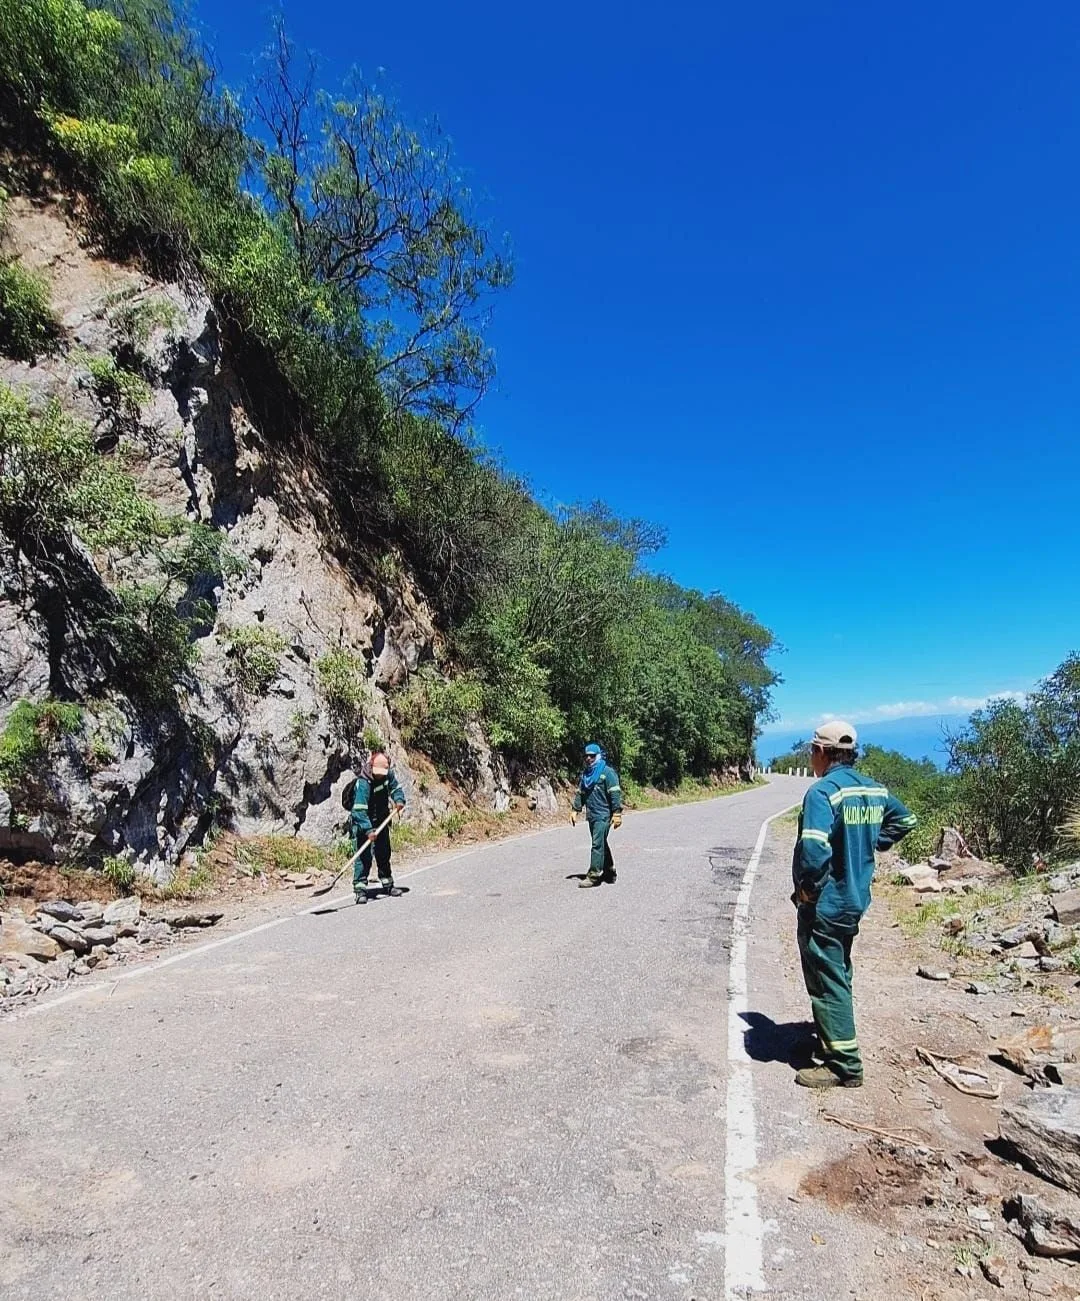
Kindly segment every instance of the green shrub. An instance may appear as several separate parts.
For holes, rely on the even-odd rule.
[[[140,495],[134,480],[114,458],[97,453],[87,427],[65,414],[56,401],[50,401],[41,413],[32,412],[26,399],[0,382],[0,529],[21,549],[54,546],[73,527],[91,547],[129,552],[142,551],[167,530],[167,524],[154,505]]]
[[[138,419],[142,407],[151,397],[150,385],[139,375],[119,365],[112,356],[90,356],[85,359],[85,365],[92,378],[95,393],[104,406],[112,413],[133,422]]]
[[[177,329],[181,320],[181,313],[175,304],[168,299],[160,297],[152,297],[124,303],[113,310],[110,315],[112,323],[127,344],[136,352],[142,352],[153,333],[158,329],[170,331]]]
[[[326,703],[332,721],[348,743],[363,735],[365,724],[365,712],[370,702],[370,690],[367,682],[365,662],[361,655],[342,649],[326,653],[317,663],[317,681]]]
[[[16,261],[0,261],[0,353],[18,360],[31,361],[54,346],[60,334],[59,324],[50,306],[48,285],[44,278],[26,270]]]
[[[309,740],[314,719],[308,711],[297,709],[291,715],[288,734],[289,739],[295,751],[299,752],[305,748]]]
[[[15,706],[0,736],[0,785],[6,788],[18,785],[46,759],[54,742],[62,737],[72,735],[81,728],[83,720],[83,709],[77,704],[54,701],[48,701],[38,704],[21,699]]]
[[[287,640],[277,631],[257,625],[222,629],[222,636],[228,647],[229,667],[233,681],[246,696],[264,697],[280,671],[281,656],[288,646]]]
[[[275,870],[291,872],[315,872],[325,870],[333,866],[332,855],[326,851],[300,838],[274,835],[263,838],[261,842],[264,859]]]
[[[470,750],[466,737],[467,726],[478,721],[483,705],[483,685],[472,675],[445,680],[430,670],[423,670],[415,675],[407,687],[395,696],[392,707],[405,743],[427,754],[445,776],[459,769],[469,761]]]
[[[102,864],[102,874],[116,889],[119,895],[126,895],[130,893],[135,883],[137,876],[137,871],[133,863],[129,858],[117,856],[110,856],[105,858]]]

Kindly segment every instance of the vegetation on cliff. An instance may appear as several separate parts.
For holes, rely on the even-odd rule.
[[[395,706],[404,735],[452,768],[465,727],[479,722],[498,750],[526,771],[573,761],[584,739],[597,738],[637,780],[670,785],[746,761],[775,676],[766,663],[773,636],[725,598],[685,589],[646,568],[663,540],[653,528],[617,519],[600,503],[551,513],[477,443],[472,418],[495,372],[484,330],[492,296],[512,281],[510,256],[486,228],[439,129],[411,125],[389,97],[357,76],[333,95],[322,92],[279,28],[252,85],[237,95],[223,88],[194,30],[165,0],[0,0],[0,125],[7,143],[5,186],[28,193],[48,182],[70,196],[88,237],[102,250],[165,275],[195,278],[208,288],[264,438],[284,441],[334,488],[340,551],[372,579],[391,552],[404,554],[438,613],[448,649],[438,671],[412,675]],[[135,590],[119,596],[114,618],[144,661],[146,640],[163,636],[169,652],[155,661],[169,674],[187,671],[182,647],[198,614],[179,600],[182,559],[209,540],[139,507],[120,468],[56,410],[32,413],[9,391],[0,414],[7,457],[0,466],[0,501],[22,494],[0,527],[29,562],[24,519],[61,532],[118,527],[131,547],[158,546],[169,599]],[[0,266],[0,349],[19,358],[56,346],[56,327],[38,284],[10,263]],[[92,358],[89,374],[120,416],[139,412],[138,322],[132,322],[132,366]],[[238,629],[232,636],[236,677],[245,691],[258,691],[273,675],[278,646]],[[46,502],[43,485],[61,479],[66,489]]]

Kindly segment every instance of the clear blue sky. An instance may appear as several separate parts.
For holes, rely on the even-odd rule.
[[[1080,6],[1055,0],[1028,8],[1001,1],[891,4],[582,4],[360,5],[335,0],[283,0],[293,38],[324,56],[323,82],[335,85],[348,67],[383,68],[412,116],[441,118],[496,230],[512,234],[518,279],[497,305],[491,336],[499,357],[499,389],[481,408],[482,434],[549,504],[604,497],[617,511],[663,523],[671,540],[658,563],[682,583],[727,594],[768,623],[786,647],[777,707],[794,727],[829,711],[869,719],[913,701],[955,712],[955,701],[1026,688],[1080,644],[1080,440]],[[243,81],[270,28],[262,0],[195,5],[229,83]]]

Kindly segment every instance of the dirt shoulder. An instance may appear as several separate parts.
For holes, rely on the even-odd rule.
[[[812,1161],[794,1165],[787,1192],[791,1200],[823,1207],[862,1229],[874,1253],[859,1266],[859,1295],[942,1301],[999,1296],[1080,1297],[1080,1274],[1075,1260],[1033,1255],[1017,1237],[1012,1202],[1023,1193],[1080,1226],[1080,1198],[1024,1168],[999,1135],[1003,1108],[1032,1099],[1037,1063],[1025,1075],[997,1057],[1004,1050],[1023,1060],[1025,1043],[1061,1041],[1078,1012],[1077,976],[1069,948],[1050,953],[1045,934],[1060,942],[1068,940],[1050,915],[1050,882],[1033,880],[1018,885],[1004,876],[969,883],[954,895],[917,896],[907,885],[880,884],[854,949],[856,1012],[867,1080],[862,1090],[828,1092],[797,1103],[808,1108],[814,1121],[805,1143]],[[799,997],[801,979],[793,941],[781,947],[787,986]],[[919,1056],[920,1047],[963,1086],[962,1092]],[[791,826],[777,831],[787,852],[795,839]],[[1045,938],[1036,946],[1019,935],[1037,930]],[[879,875],[889,878],[896,869],[885,863]],[[998,1093],[993,1099],[966,1091]],[[950,1062],[971,1068],[959,1074]]]

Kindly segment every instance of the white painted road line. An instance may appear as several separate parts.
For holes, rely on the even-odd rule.
[[[799,805],[793,805],[763,821],[740,887],[732,923],[728,991],[728,1075],[726,1105],[724,1256],[725,1301],[740,1301],[752,1292],[766,1290],[763,1272],[763,1228],[758,1209],[757,1190],[751,1176],[758,1160],[751,1061],[745,1049],[746,1019],[748,991],[747,944],[750,927],[750,897],[770,823]]]

